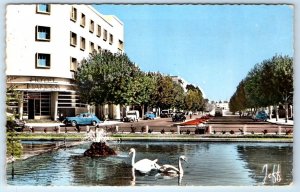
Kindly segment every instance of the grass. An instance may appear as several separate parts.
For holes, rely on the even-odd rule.
[[[82,140],[85,136],[85,134],[83,133],[67,133],[69,134],[61,133],[33,133],[35,134],[27,133],[17,133],[15,137],[16,139],[25,140],[65,140],[63,139],[70,140]]]
[[[113,134],[108,136],[113,139],[118,139],[120,138],[125,140],[136,139],[146,140],[153,139],[158,139],[162,140],[164,139],[168,140],[172,139],[177,140],[175,139],[189,140],[187,139],[195,140],[199,140],[204,139],[206,140],[211,138],[214,142],[216,139],[225,140],[223,139],[236,140],[240,140],[244,139],[247,140],[251,139],[256,140],[271,140],[278,141],[282,140],[293,141],[293,135],[285,135],[265,134],[267,135],[261,134],[256,134],[238,135],[220,134],[214,135],[216,134],[204,135],[198,135],[190,134],[192,135],[184,134],[179,135],[177,134],[162,134],[131,133],[127,134]],[[86,133],[28,133],[16,133],[15,139],[24,140],[65,140],[74,140],[78,141],[82,140],[86,137]]]

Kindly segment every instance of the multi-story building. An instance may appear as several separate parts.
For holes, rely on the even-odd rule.
[[[81,103],[74,82],[74,74],[77,68],[78,63],[83,59],[88,57],[90,53],[104,49],[114,53],[124,51],[124,27],[122,22],[115,16],[103,15],[98,12],[90,5],[70,5],[48,4],[21,4],[19,5],[7,5],[6,10],[6,64],[7,86],[20,91],[22,98],[20,102],[7,104],[8,109],[16,111],[24,119],[39,119],[46,118],[57,119],[58,115],[73,115],[83,111],[89,110],[89,106]],[[105,113],[115,113],[114,119],[119,117],[119,109],[115,106],[106,107]]]
[[[180,85],[181,85],[181,86],[184,90],[184,92],[187,92],[186,86],[189,84],[191,84],[186,81],[186,80],[179,76],[171,76],[172,80]],[[198,86],[197,86],[200,90],[202,93],[203,98],[206,98],[206,96],[202,88]]]

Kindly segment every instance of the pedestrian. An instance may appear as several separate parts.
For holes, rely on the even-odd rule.
[[[190,113],[190,120],[192,117],[192,113]]]

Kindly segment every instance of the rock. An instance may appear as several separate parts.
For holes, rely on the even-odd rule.
[[[94,157],[105,156],[116,155],[116,152],[114,150],[107,146],[105,142],[93,142],[90,147],[89,149],[84,152],[84,156]]]

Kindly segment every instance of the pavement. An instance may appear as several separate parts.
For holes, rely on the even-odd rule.
[[[278,119],[278,121],[276,121],[276,118],[271,118],[273,119],[268,119],[267,121],[274,124],[283,125],[294,125],[294,121],[292,120],[287,120],[287,121],[286,123],[285,119]]]
[[[25,126],[28,127],[50,127],[63,126],[66,124],[59,122],[41,122],[37,123],[25,123]],[[100,124],[102,126],[107,126],[123,123],[123,122],[111,120],[107,120]]]

